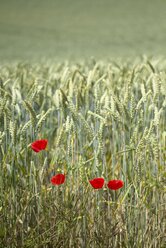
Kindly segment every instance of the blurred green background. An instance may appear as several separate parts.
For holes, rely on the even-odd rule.
[[[155,56],[166,56],[166,0],[141,0],[137,1],[133,0],[68,0],[31,0],[27,1],[23,0],[0,0],[0,60],[6,60],[29,59],[53,58],[62,59],[78,59],[87,58],[93,56],[101,59],[123,57],[135,57],[143,54]]]

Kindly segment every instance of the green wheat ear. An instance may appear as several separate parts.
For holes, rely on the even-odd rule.
[[[40,130],[48,115],[52,112],[52,108],[49,109],[42,115],[37,123],[36,128],[39,132]]]
[[[36,115],[35,111],[32,106],[31,103],[25,100],[24,102],[25,104],[26,109],[27,109],[30,114],[30,118],[33,126],[35,128],[37,121]]]
[[[11,135],[12,141],[14,148],[16,146],[17,136],[17,123],[15,120],[14,122],[10,121],[9,128],[10,133]]]
[[[57,138],[56,139],[56,147],[59,147],[61,143],[64,132],[64,125],[62,126],[57,130],[58,134]],[[60,130],[59,131],[59,129],[60,129]]]

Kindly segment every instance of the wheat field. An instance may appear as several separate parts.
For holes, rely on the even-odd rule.
[[[0,247],[4,248],[23,247],[28,248],[51,247],[116,248],[165,248],[166,190],[165,186],[166,180],[166,75],[166,60],[162,59],[150,60],[146,57],[137,60],[127,61],[101,61],[93,59],[73,63],[66,61],[62,63],[46,61],[39,63],[5,63],[0,65],[0,224]],[[120,179],[124,181],[124,187],[116,191],[111,191],[105,185],[101,190],[96,190],[91,187],[89,180],[96,177],[104,177],[106,182],[112,179]],[[36,154],[30,146],[32,142],[39,139],[48,139],[47,149]],[[50,181],[51,177],[58,173],[65,173],[67,179],[63,185],[53,186]]]

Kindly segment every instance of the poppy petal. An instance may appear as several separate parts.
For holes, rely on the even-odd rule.
[[[64,183],[65,181],[65,175],[63,174],[56,174],[58,175],[54,175],[51,179],[51,183],[54,185],[59,185]]]
[[[89,180],[89,182],[94,189],[101,189],[103,187],[104,183],[104,179],[102,178],[95,178],[91,180]]]
[[[124,182],[121,180],[110,180],[107,185],[109,189],[113,190],[117,190],[123,187],[124,186]]]
[[[41,150],[45,150],[46,147],[48,143],[48,140],[44,139],[42,140],[38,140],[34,141],[31,145],[32,150],[33,150],[37,153],[41,151]]]

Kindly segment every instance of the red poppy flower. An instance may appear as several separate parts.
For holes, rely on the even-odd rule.
[[[102,178],[95,178],[91,180],[89,180],[89,181],[91,185],[94,189],[99,189],[103,187],[104,183],[104,179]]]
[[[123,187],[124,183],[122,180],[110,180],[107,185],[109,189],[113,190],[117,190]]]
[[[31,148],[37,153],[41,151],[41,150],[45,150],[46,147],[48,143],[48,140],[42,139],[44,140],[38,140],[34,141],[31,145]]]
[[[51,183],[54,185],[59,185],[64,183],[65,179],[65,175],[63,174],[56,174],[58,175],[54,175],[51,179]]]

